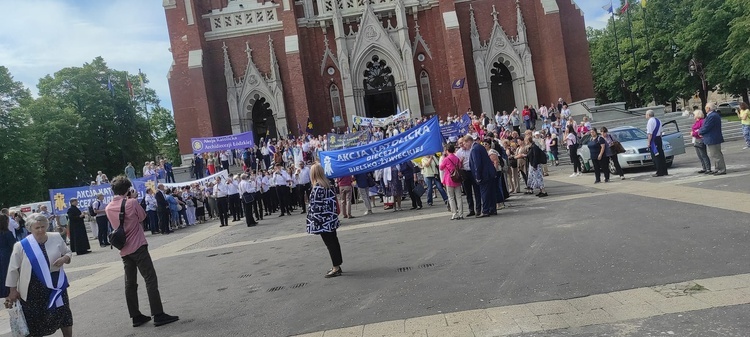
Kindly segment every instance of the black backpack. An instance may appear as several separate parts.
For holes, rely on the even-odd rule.
[[[126,235],[124,227],[125,211],[125,207],[127,198],[123,198],[119,214],[119,220],[120,224],[119,227],[108,235],[108,239],[111,246],[110,248],[114,247],[120,250],[123,248],[126,242]]]
[[[93,207],[93,203],[91,203],[88,208],[88,212],[90,216],[95,217],[97,215],[95,209]]]

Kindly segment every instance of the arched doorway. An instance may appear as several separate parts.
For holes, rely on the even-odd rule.
[[[385,60],[380,59],[378,55],[374,55],[371,60],[366,64],[366,68],[363,73],[364,78],[363,82],[365,93],[365,100],[364,98],[366,116],[379,118],[391,116],[396,113],[397,99],[395,87],[395,81],[390,67],[386,64]]]
[[[254,136],[254,140],[256,144],[260,144],[260,138],[278,138],[275,120],[269,103],[267,102],[265,97],[261,97],[256,94],[250,101],[247,107],[251,117],[252,125],[252,129]]]
[[[513,79],[510,71],[506,65],[499,61],[493,62],[493,67],[490,72],[491,72],[491,90],[492,102],[494,110],[493,113],[496,111],[504,111],[511,112],[515,107],[515,98],[513,86]]]

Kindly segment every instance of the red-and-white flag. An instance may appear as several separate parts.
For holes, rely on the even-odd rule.
[[[625,4],[620,10],[620,14],[623,14],[627,12],[629,8],[629,3],[627,0]]]
[[[131,100],[134,100],[134,93],[132,84],[127,73],[126,74],[126,85],[128,90],[128,94],[129,94]]]

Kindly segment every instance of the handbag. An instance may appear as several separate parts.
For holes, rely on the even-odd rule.
[[[119,216],[119,220],[120,224],[118,228],[108,235],[108,239],[111,245],[111,250],[113,246],[119,250],[122,250],[126,242],[126,235],[124,227],[125,211],[125,207],[127,198],[123,198],[121,205]]]
[[[413,187],[413,191],[417,196],[421,197],[425,192],[425,187],[421,184],[416,184],[414,188]]]
[[[460,184],[463,182],[463,178],[461,174],[458,169],[458,164],[455,164],[454,162],[454,168],[450,173],[450,177],[451,181],[455,183]]]
[[[613,139],[611,135],[608,135],[608,137],[611,141],[611,145],[609,145],[610,148],[615,155],[618,154],[626,152],[626,151],[619,141]]]
[[[19,300],[16,300],[12,308],[9,309],[9,318],[12,335],[14,337],[25,337],[30,334],[26,320]]]
[[[245,192],[242,196],[243,203],[247,204],[251,203],[255,201],[254,195],[253,193]]]

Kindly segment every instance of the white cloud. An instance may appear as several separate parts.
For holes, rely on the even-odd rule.
[[[21,81],[35,93],[38,79],[66,67],[80,66],[101,55],[110,67],[136,74],[139,68],[149,76],[149,86],[156,90],[164,106],[171,109],[171,104],[166,75],[172,60],[164,10],[160,1],[147,0],[84,1],[62,0],[27,0],[23,1],[0,1],[0,12],[6,14],[0,22],[0,31],[6,32],[0,36],[0,64],[8,67],[16,80]]]
[[[610,17],[610,14],[603,9],[603,6],[610,4],[610,0],[581,0],[576,2],[582,9],[585,14],[585,24],[596,29],[605,28]],[[619,4],[619,0],[614,0],[615,8],[617,8],[617,4]]]

